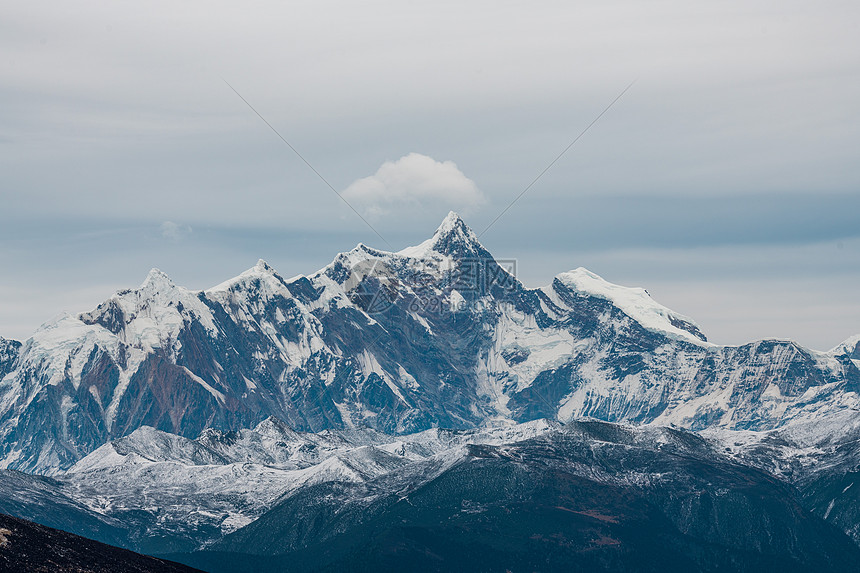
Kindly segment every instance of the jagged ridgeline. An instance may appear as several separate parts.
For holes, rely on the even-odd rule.
[[[208,427],[225,431],[254,427],[271,416],[303,432],[363,427],[402,435],[434,427],[469,428],[500,422],[547,418],[563,422],[585,416],[617,422],[671,424],[695,430],[710,428],[768,430],[855,412],[860,381],[860,336],[828,352],[811,351],[789,341],[766,340],[737,347],[710,344],[693,321],[658,304],[642,289],[615,286],[582,268],[557,275],[548,287],[525,289],[505,262],[494,259],[458,215],[451,213],[428,241],[396,253],[379,251],[361,244],[316,273],[286,280],[263,261],[241,275],[205,291],[192,291],[176,285],[163,273],[153,269],[138,289],[120,291],[90,312],[48,321],[23,343],[0,339],[0,466],[51,475],[66,469],[102,445],[145,426],[193,439]]]

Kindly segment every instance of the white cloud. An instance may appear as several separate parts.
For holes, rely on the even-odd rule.
[[[386,161],[374,175],[356,180],[343,191],[344,198],[362,207],[370,214],[384,214],[395,208],[420,203],[431,203],[465,211],[485,202],[485,197],[474,182],[463,174],[453,161],[438,161],[428,156],[416,153],[411,153],[395,161]]]
[[[162,237],[172,240],[178,240],[192,232],[191,226],[178,224],[171,221],[165,221],[160,225],[160,229]]]

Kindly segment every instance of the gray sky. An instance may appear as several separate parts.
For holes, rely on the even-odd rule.
[[[558,273],[582,265],[615,283],[646,287],[658,301],[697,320],[712,341],[737,344],[762,337],[788,337],[823,350],[860,331],[860,6],[855,2],[669,2],[395,2],[150,3],[52,2],[5,3],[0,18],[0,335],[22,339],[57,312],[89,310],[117,289],[140,284],[150,267],[159,267],[185,286],[205,289],[265,259],[286,276],[312,272],[358,242],[387,248],[221,80],[228,80],[397,249],[426,239],[449,209],[457,209],[478,233],[635,78],[636,84],[481,240],[498,257],[519,259],[519,276],[529,286],[545,285]]]

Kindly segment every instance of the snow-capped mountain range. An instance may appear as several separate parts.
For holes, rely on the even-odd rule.
[[[317,570],[400,568],[470,568],[462,559],[471,554],[475,567],[536,569],[555,558],[562,570],[573,560],[615,570],[721,570],[839,571],[860,559],[860,396],[860,335],[825,353],[806,349],[788,340],[764,340],[740,346],[711,345],[694,321],[657,304],[644,289],[616,286],[582,268],[560,274],[545,288],[525,289],[503,261],[496,261],[457,215],[452,212],[428,241],[392,254],[359,245],[313,275],[285,279],[264,262],[211,289],[190,292],[154,269],[138,289],[120,291],[90,312],[53,319],[24,341],[0,340],[0,512],[138,551],[165,555],[210,571]],[[369,546],[381,560],[360,564]]]
[[[860,407],[860,336],[828,352],[811,351],[789,341],[767,340],[735,347],[710,344],[694,322],[656,303],[645,290],[614,285],[582,268],[558,274],[549,286],[528,290],[490,255],[459,216],[451,212],[429,241],[393,254],[359,244],[316,273],[286,280],[262,260],[243,274],[205,291],[192,291],[174,284],[163,272],[153,269],[139,288],[120,291],[91,311],[50,321],[22,343],[0,339],[0,467],[51,475],[67,470],[96,449],[145,426],[194,440],[207,428],[226,432],[253,428],[271,416],[300,432],[368,428],[389,434],[413,433],[436,427],[459,429],[502,425],[544,418],[565,422],[582,417],[639,424],[673,425],[694,430],[713,428],[766,431],[844,414],[852,418]]]

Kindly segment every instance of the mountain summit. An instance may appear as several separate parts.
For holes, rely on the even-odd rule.
[[[827,353],[814,352],[787,341],[761,341],[738,347],[710,345],[694,322],[658,304],[643,290],[614,285],[583,269],[560,274],[544,288],[527,289],[500,266],[460,217],[452,211],[428,241],[392,254],[359,244],[316,273],[286,280],[263,260],[241,275],[202,292],[179,287],[155,269],[139,288],[120,291],[92,311],[47,323],[23,344],[0,340],[0,466],[48,474],[60,472],[101,446],[145,426],[193,439],[207,428],[228,431],[251,428],[272,416],[301,431],[366,427],[390,433],[408,433],[436,427],[470,428],[547,418],[563,422],[585,416],[616,422],[675,424],[687,428],[769,429],[836,415],[855,416],[860,380],[855,344],[844,344]]]
[[[431,239],[433,250],[449,256],[485,256],[489,258],[489,254],[480,243],[478,237],[456,212],[450,211],[436,231]]]
[[[419,258],[424,257],[431,251],[449,257],[464,258],[471,257],[476,258],[491,259],[492,255],[481,245],[478,237],[459,215],[452,210],[444,219],[431,238],[416,246],[407,248],[398,252],[400,255]]]

